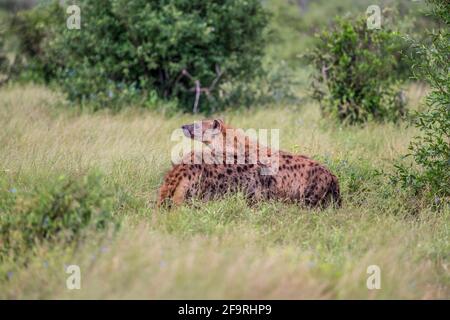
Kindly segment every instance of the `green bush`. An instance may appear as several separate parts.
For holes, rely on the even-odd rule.
[[[267,15],[263,9],[259,0],[215,0],[211,1],[195,0],[154,1],[140,0],[81,0],[77,2],[81,10],[81,30],[71,30],[64,28],[57,35],[52,47],[53,61],[64,67],[60,68],[59,79],[70,100],[80,102],[90,101],[100,108],[113,106],[115,102],[127,101],[136,97],[146,99],[155,95],[162,99],[176,99],[180,108],[186,111],[206,111],[221,104],[218,92],[220,84],[226,81],[241,81],[250,79],[260,72],[260,62],[264,46],[264,29],[267,23]],[[194,109],[196,98],[196,80],[201,90],[198,103]]]
[[[352,124],[365,122],[369,120],[396,120],[404,114],[404,99],[397,85],[398,80],[393,75],[399,63],[399,51],[404,45],[399,35],[395,32],[386,29],[374,30],[369,30],[366,25],[366,18],[360,18],[355,20],[347,19],[336,19],[335,23],[331,30],[322,32],[318,37],[318,42],[314,49],[305,56],[313,64],[315,71],[313,82],[313,98],[319,101],[324,115],[335,117],[341,121]]]
[[[79,239],[83,235],[82,231],[90,228],[99,229],[105,229],[113,224],[114,220],[112,214],[114,203],[113,193],[106,191],[102,184],[101,177],[97,174],[92,174],[79,179],[68,179],[62,176],[55,182],[48,186],[41,186],[30,192],[15,189],[8,184],[5,179],[0,179],[0,260],[3,254],[20,252],[24,248],[30,248],[37,242],[57,240],[62,241],[73,241]]]
[[[6,53],[4,50],[4,37],[0,29],[0,85],[7,80],[9,72],[9,61],[7,57]]]
[[[58,1],[52,1],[39,5],[32,9],[21,11],[14,15],[12,20],[10,33],[17,39],[17,52],[15,52],[14,67],[11,71],[11,76],[24,80],[30,80],[38,82],[49,82],[56,76],[57,66],[49,51],[51,43],[57,33],[61,32],[65,26],[64,23],[64,12]]]
[[[428,0],[434,9],[434,15],[440,18],[442,22],[442,28],[429,36],[433,39],[432,45],[416,43],[414,47],[419,56],[415,70],[416,78],[428,82],[431,88],[426,100],[427,110],[415,115],[415,125],[422,132],[410,144],[409,149],[410,153],[405,157],[412,157],[414,164],[409,166],[402,162],[396,165],[398,173],[392,178],[396,182],[400,182],[403,187],[415,190],[414,194],[423,193],[438,205],[449,202],[450,196],[450,79],[449,75],[450,65],[450,3],[445,0]]]
[[[379,5],[382,11],[382,28],[388,27],[403,34],[411,34],[415,37],[422,38],[423,30],[434,26],[434,19],[423,12],[426,7],[423,1],[399,0],[341,0],[337,1],[321,0],[266,0],[265,4],[273,17],[270,24],[271,35],[267,53],[277,59],[283,59],[292,67],[302,67],[303,60],[299,58],[299,53],[304,52],[316,43],[314,34],[330,23],[329,17],[339,16],[344,17],[353,16],[363,13],[371,5]],[[410,64],[404,60],[405,68],[400,69],[405,77],[410,77]]]
[[[11,70],[10,62],[8,57],[7,40],[7,35],[9,27],[9,16],[5,13],[0,11],[0,86],[8,81],[10,76],[10,68]]]

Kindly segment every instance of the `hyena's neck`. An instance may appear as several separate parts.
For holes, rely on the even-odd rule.
[[[256,138],[249,137],[242,129],[236,129],[228,127],[225,130],[208,144],[208,146],[212,154],[216,157],[220,157],[229,164],[231,160],[243,161],[246,163],[252,163],[251,159],[256,162],[262,156],[270,156],[272,152],[269,148],[259,143]]]

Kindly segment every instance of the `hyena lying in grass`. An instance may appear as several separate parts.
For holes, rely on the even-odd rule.
[[[228,193],[241,192],[252,202],[272,199],[302,204],[309,207],[323,207],[333,204],[337,206],[341,206],[341,200],[337,178],[328,169],[317,162],[305,156],[292,154],[282,151],[275,151],[265,146],[259,144],[256,140],[244,134],[243,129],[234,129],[224,124],[222,120],[206,120],[196,123],[182,126],[184,135],[192,139],[201,141],[205,147],[203,152],[192,152],[184,156],[181,163],[177,164],[167,173],[159,192],[158,206],[165,204],[172,204],[178,205],[190,199],[210,200],[219,198]]]

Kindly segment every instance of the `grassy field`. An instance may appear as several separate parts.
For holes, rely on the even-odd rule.
[[[119,298],[206,298],[293,299],[304,298],[411,299],[450,298],[450,209],[434,212],[420,201],[391,185],[384,174],[393,171],[393,161],[406,152],[409,141],[417,132],[404,124],[369,124],[364,127],[342,127],[321,118],[318,106],[310,102],[295,107],[281,106],[223,113],[223,119],[235,127],[250,128],[279,128],[282,149],[309,155],[327,164],[340,179],[343,202],[343,208],[312,211],[278,203],[263,203],[250,208],[239,194],[221,201],[204,204],[198,208],[181,207],[169,212],[155,212],[156,193],[165,172],[170,168],[171,132],[183,124],[199,118],[185,115],[167,118],[158,113],[130,108],[118,114],[102,113],[88,114],[66,107],[62,97],[43,87],[18,85],[0,89],[0,176],[7,181],[7,188],[19,196],[37,188],[50,184],[61,176],[76,178],[94,171],[104,174],[104,186],[121,191],[114,196],[121,199],[113,214],[122,226],[117,232],[102,233],[91,231],[84,240],[72,245],[56,242],[43,242],[21,252],[19,256],[7,256],[0,264],[0,299],[45,298],[98,298],[102,299]],[[76,263],[81,269],[81,290],[67,290],[65,266]],[[367,290],[368,265],[378,265],[381,270],[381,290]],[[412,86],[409,91],[411,106],[416,107],[424,92],[420,86]]]

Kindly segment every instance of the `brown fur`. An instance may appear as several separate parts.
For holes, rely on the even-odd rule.
[[[268,200],[273,199],[304,204],[309,207],[323,207],[333,203],[339,207],[341,203],[338,180],[327,168],[315,161],[305,156],[292,154],[282,151],[274,152],[238,132],[233,131],[233,136],[227,140],[228,128],[221,120],[206,120],[202,122],[202,131],[200,136],[193,136],[193,125],[183,126],[186,135],[201,141],[210,148],[211,156],[202,159],[198,153],[193,152],[185,156],[182,164],[176,164],[166,175],[159,194],[158,206],[168,202],[179,205],[191,198],[206,200],[216,199],[226,194],[241,191],[252,201]],[[268,161],[264,161],[257,156],[256,161],[252,161],[251,155],[259,155],[260,148],[266,152]],[[278,171],[265,176],[263,172],[274,168],[275,160],[278,160]],[[243,156],[244,164],[237,164],[238,155]],[[205,130],[213,130],[213,134]],[[237,152],[241,146],[241,153]],[[223,157],[218,159],[218,155]]]

